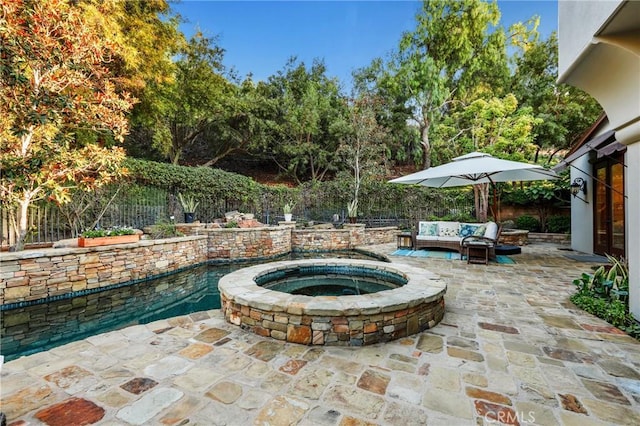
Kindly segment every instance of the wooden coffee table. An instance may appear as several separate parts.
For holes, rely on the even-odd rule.
[[[485,242],[477,241],[467,241],[464,247],[467,259],[467,263],[474,264],[488,264],[490,244]]]

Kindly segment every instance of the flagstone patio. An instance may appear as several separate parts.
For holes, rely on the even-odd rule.
[[[236,425],[259,424],[282,425],[441,425],[513,424],[572,425],[640,424],[640,343],[602,321],[573,307],[567,298],[574,290],[571,281],[594,264],[572,260],[551,244],[526,245],[514,264],[469,265],[462,261],[423,257],[391,257],[391,261],[424,268],[441,276],[447,283],[445,318],[436,327],[416,335],[391,342],[362,347],[312,347],[266,339],[226,323],[219,309],[126,328],[5,363],[1,373],[1,411],[7,415],[9,425],[60,425],[83,424],[118,425]],[[389,256],[396,248],[394,244],[366,247]]]

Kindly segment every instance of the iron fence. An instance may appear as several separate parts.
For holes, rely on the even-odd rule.
[[[27,244],[45,244],[68,238],[75,238],[85,229],[125,226],[140,229],[161,222],[182,222],[184,213],[176,194],[161,188],[133,186],[108,187],[91,193],[76,194],[72,202],[61,206],[51,203],[34,204],[29,208]],[[458,192],[450,195],[444,192],[407,191],[392,195],[373,192],[360,194],[357,221],[370,227],[385,226],[397,226],[401,228],[409,228],[416,225],[419,220],[448,217],[472,217],[473,199],[471,194],[462,195]],[[226,212],[237,210],[246,213],[253,213],[260,222],[271,225],[283,220],[282,203],[264,192],[258,199],[244,201],[227,198],[200,198],[195,219],[207,223],[223,218]],[[349,196],[319,189],[303,192],[293,211],[295,219],[299,222],[307,221],[333,223],[346,221],[346,208]],[[0,207],[0,236],[3,248],[13,245],[15,241],[6,205]]]

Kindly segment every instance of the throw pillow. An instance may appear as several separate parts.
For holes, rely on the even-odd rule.
[[[486,225],[481,225],[477,227],[473,233],[473,236],[480,236],[480,237],[484,236],[486,229]]]
[[[488,221],[486,230],[484,236],[491,239],[496,239],[498,230],[498,225],[494,222],[489,222]]]
[[[477,224],[460,223],[460,227],[459,232],[460,237],[465,237],[469,236],[474,235],[475,231],[481,226]]]
[[[437,236],[438,234],[438,224],[435,222],[420,222],[419,225],[419,235],[422,236]]]
[[[438,222],[438,236],[443,237],[455,237],[459,236],[458,231],[459,233],[459,224],[450,222]]]

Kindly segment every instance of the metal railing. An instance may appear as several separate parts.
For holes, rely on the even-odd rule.
[[[78,236],[83,230],[95,227],[106,228],[114,226],[126,226],[140,229],[161,222],[183,222],[183,212],[176,195],[160,188],[122,188],[112,187],[99,192],[75,196],[70,204],[59,206],[52,203],[33,204],[29,210],[27,244],[44,244]],[[419,220],[463,214],[471,215],[474,200],[470,197],[441,197],[429,198],[412,196],[405,200],[394,200],[367,194],[360,199],[358,207],[358,222],[371,227],[386,226],[397,226],[401,228],[409,228],[416,225]],[[226,212],[236,210],[246,213],[253,213],[260,222],[272,225],[283,219],[282,207],[271,198],[262,196],[260,200],[243,201],[230,199],[200,199],[196,214],[196,220],[207,223],[223,218]],[[346,223],[346,200],[334,194],[314,193],[304,198],[294,209],[293,213],[298,221],[335,222],[336,214],[339,222]],[[13,245],[15,240],[6,205],[0,207],[0,236],[3,248]]]

